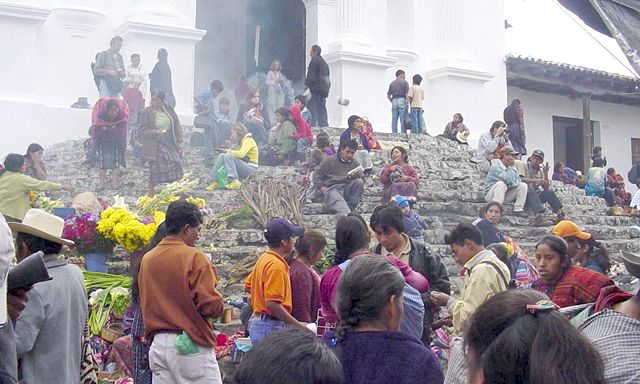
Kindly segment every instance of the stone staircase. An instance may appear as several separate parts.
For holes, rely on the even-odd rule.
[[[448,140],[424,135],[395,135],[378,133],[379,140],[403,143],[409,146],[409,161],[420,175],[418,201],[414,207],[425,219],[430,227],[425,233],[425,238],[440,254],[451,275],[454,288],[459,287],[458,268],[451,256],[451,252],[444,242],[445,233],[462,221],[473,221],[477,216],[479,208],[485,204],[481,179],[474,164],[470,161],[476,151]],[[636,218],[620,216],[609,216],[603,199],[585,196],[583,190],[552,181],[552,187],[563,202],[567,216],[608,246],[614,259],[623,250],[640,252],[640,230],[631,226],[639,224]],[[247,257],[260,255],[266,245],[260,229],[229,229],[215,232],[203,231],[200,246],[211,251],[212,261],[218,270],[225,296],[238,296],[244,291],[239,281],[228,281],[228,272],[237,263]],[[45,159],[51,180],[74,185],[80,191],[95,190],[97,183],[97,170],[85,166],[81,141],[70,141],[49,146],[45,152]],[[231,205],[241,205],[242,201],[237,191],[204,191],[205,181],[208,171],[203,165],[202,148],[185,148],[184,168],[201,181],[192,194],[204,198],[214,211],[224,211]],[[530,227],[531,219],[510,216],[513,206],[507,204],[500,228],[516,240],[531,257],[535,244],[541,237],[550,232],[551,227]],[[147,169],[135,165],[133,157],[127,157],[129,166],[122,172],[122,182],[125,186],[119,191],[105,191],[104,196],[111,197],[118,192],[130,204],[147,192]],[[358,210],[367,220],[375,207],[379,204],[382,187],[379,181],[380,170],[388,158],[388,150],[373,152],[374,172],[366,181],[365,193]],[[318,229],[333,238],[335,216],[327,212],[323,204],[314,203],[303,206],[305,227]],[[259,172],[277,182],[299,182],[303,176],[293,167],[260,167]],[[127,254],[119,250],[110,262],[110,271],[117,273],[128,273]],[[328,133],[336,144],[342,129],[328,129]],[[68,193],[56,195],[70,201]]]

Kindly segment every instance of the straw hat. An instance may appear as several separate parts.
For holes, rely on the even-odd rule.
[[[30,209],[26,214],[22,222],[22,223],[11,222],[7,223],[14,233],[25,233],[56,243],[69,246],[73,246],[74,242],[70,240],[61,238],[64,227],[64,220],[61,218],[38,209]]]
[[[469,133],[465,131],[459,131],[456,135],[456,140],[463,144],[464,144],[468,143],[468,139]]]

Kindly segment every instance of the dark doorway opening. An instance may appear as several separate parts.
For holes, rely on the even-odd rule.
[[[208,31],[202,41],[195,46],[195,93],[207,90],[211,81],[217,79],[223,81],[226,94],[231,94],[241,76],[250,76],[256,71],[266,73],[274,59],[280,59],[283,66],[282,72],[296,85],[301,84],[304,78],[306,58],[305,31],[306,12],[302,0],[197,0],[196,27]],[[259,28],[259,46],[256,52],[256,32]]]
[[[556,116],[553,116],[553,134],[554,158],[556,162],[562,162],[567,166],[575,170],[586,172],[583,168],[583,161],[585,153],[582,126],[583,121],[579,119]],[[592,148],[586,148],[587,153],[590,157],[593,146],[599,145],[600,140],[599,135],[599,123],[591,120],[591,126]]]

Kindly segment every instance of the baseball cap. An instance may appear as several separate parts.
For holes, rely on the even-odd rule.
[[[520,153],[514,150],[513,148],[509,147],[502,147],[499,152],[499,156],[503,156],[507,154],[515,155],[519,155]]]
[[[304,227],[296,226],[286,219],[282,218],[275,218],[268,222],[264,231],[264,236],[266,240],[270,243],[288,239],[288,238],[302,236],[304,232]]]
[[[396,196],[395,196],[393,200],[398,207],[402,208],[407,207],[409,206],[409,202],[404,196],[398,195]]]
[[[562,220],[553,228],[552,233],[557,236],[564,238],[572,237],[576,237],[582,240],[588,240],[592,235],[588,233],[582,231],[576,224],[571,221],[567,220]]]
[[[543,151],[538,149],[532,152],[530,157],[532,156],[536,156],[544,160],[545,155]]]

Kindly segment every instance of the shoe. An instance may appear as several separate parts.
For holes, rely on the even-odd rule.
[[[234,179],[226,185],[226,189],[231,190],[237,190],[241,188],[241,183],[236,179]]]
[[[213,191],[218,189],[218,183],[216,182],[212,182],[204,189],[207,191]]]

